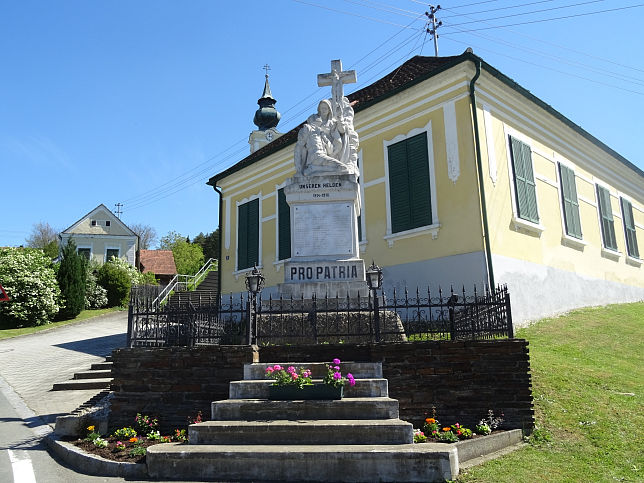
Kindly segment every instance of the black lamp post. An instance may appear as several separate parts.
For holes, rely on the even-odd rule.
[[[247,308],[247,317],[248,321],[247,334],[247,344],[250,345],[257,342],[256,302],[258,293],[260,293],[264,286],[265,278],[255,264],[252,271],[247,274],[245,281],[249,296]]]
[[[372,259],[372,264],[366,271],[366,278],[367,284],[372,294],[373,299],[375,335],[376,342],[380,342],[380,325],[379,300],[376,291],[382,288],[383,276],[382,269],[376,265]]]

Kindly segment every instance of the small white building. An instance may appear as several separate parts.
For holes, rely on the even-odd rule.
[[[125,260],[135,267],[138,245],[138,236],[107,208],[103,203],[91,211],[69,227],[60,233],[61,246],[65,246],[71,237],[75,243],[79,254],[86,256],[88,260],[104,263],[114,256]]]

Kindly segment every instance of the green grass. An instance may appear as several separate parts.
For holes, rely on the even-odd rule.
[[[50,329],[62,326],[76,323],[98,316],[124,309],[117,307],[111,308],[92,310],[84,310],[76,317],[72,319],[62,321],[58,321],[39,326],[18,328],[3,328],[0,323],[0,340]]]
[[[642,408],[644,388],[644,302],[577,310],[560,317],[541,320],[527,328],[519,330],[516,336],[529,341],[536,428],[529,445],[518,451],[463,472],[457,482],[529,482],[538,481],[575,482],[644,481],[644,412]]]

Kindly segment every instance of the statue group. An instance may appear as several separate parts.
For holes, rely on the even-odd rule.
[[[318,106],[317,113],[310,116],[299,132],[294,155],[295,166],[297,174],[301,176],[334,175],[349,174],[357,176],[358,172],[357,160],[358,154],[358,136],[353,126],[354,112],[352,105],[347,98],[343,96],[342,87],[344,83],[356,81],[355,71],[349,71],[343,72],[340,61],[333,61],[331,73],[318,75],[318,85],[332,85],[332,97],[321,101]]]

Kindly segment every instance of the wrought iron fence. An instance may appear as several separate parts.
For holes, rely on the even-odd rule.
[[[390,298],[386,295],[355,297],[328,297],[307,299],[240,296],[226,296],[159,307],[144,289],[132,291],[128,321],[128,346],[157,346],[215,344],[279,344],[379,342],[438,340],[486,339],[513,336],[510,298],[506,286],[478,293],[476,288],[469,294],[463,289],[458,293],[451,290],[446,294],[441,289],[435,294],[417,289],[413,294],[405,289],[402,294],[394,290]]]

